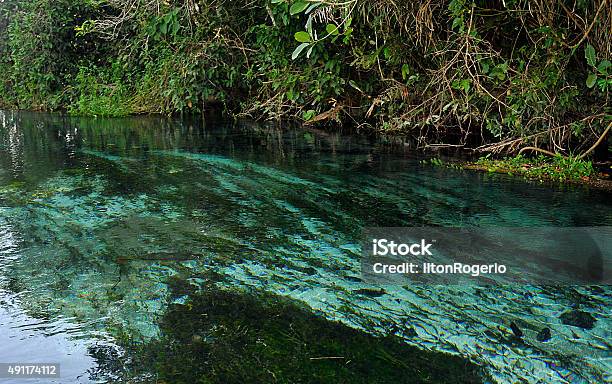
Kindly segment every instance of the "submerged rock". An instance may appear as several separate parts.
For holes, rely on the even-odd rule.
[[[546,327],[541,330],[538,333],[536,337],[537,340],[541,342],[546,342],[550,340],[551,338],[552,337],[550,328]]]
[[[593,329],[597,320],[590,314],[586,312],[578,310],[570,310],[560,315],[560,319],[563,324],[578,327],[585,329]]]
[[[407,327],[404,333],[404,336],[407,337],[413,338],[418,336],[418,334],[416,330],[411,326]]]
[[[515,322],[511,322],[510,325],[510,327],[514,335],[519,339],[523,337],[523,333],[516,323]]]
[[[353,292],[357,294],[363,295],[371,297],[379,297],[385,295],[387,292],[383,289],[375,290],[377,289],[361,288],[363,289],[354,290]]]

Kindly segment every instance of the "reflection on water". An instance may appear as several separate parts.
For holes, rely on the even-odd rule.
[[[482,365],[499,382],[514,382],[522,378],[530,382],[603,382],[609,379],[610,293],[609,286],[556,288],[528,286],[493,287],[375,286],[360,280],[360,233],[365,226],[582,226],[612,225],[610,196],[576,187],[551,187],[528,184],[511,178],[421,166],[414,158],[381,142],[337,135],[324,135],[298,129],[280,130],[266,126],[148,118],[112,119],[69,119],[51,115],[1,113],[0,122],[0,287],[20,298],[18,305],[2,308],[28,317],[29,321],[63,321],[58,333],[68,343],[78,340],[88,352],[75,354],[75,370],[92,370],[78,380],[101,379],[118,371],[129,377],[129,361],[139,360],[134,343],[145,346],[170,336],[163,326],[169,309],[189,311],[212,286],[232,292],[266,292],[294,299],[324,317],[376,335],[394,335],[421,349],[449,352]],[[592,322],[592,329],[564,324],[569,310]],[[187,324],[175,324],[179,334]]]
[[[88,349],[92,345],[87,339],[91,336],[85,327],[73,321],[59,317],[53,319],[41,318],[34,318],[27,315],[18,307],[19,299],[4,291],[0,291],[2,297],[0,311],[0,362],[9,363],[25,362],[30,363],[48,363],[53,362],[61,364],[61,379],[54,382],[66,383],[85,382],[89,381],[90,373],[94,373],[95,362]],[[23,382],[23,380],[4,378],[1,382],[9,384]],[[48,383],[49,379],[29,380],[30,383]]]

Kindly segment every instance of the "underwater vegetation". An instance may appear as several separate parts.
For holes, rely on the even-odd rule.
[[[425,351],[405,344],[397,337],[376,337],[337,322],[326,320],[295,301],[264,293],[204,289],[188,298],[184,303],[170,305],[160,321],[160,337],[144,344],[133,344],[127,353],[133,357],[129,366],[124,368],[123,376],[155,378],[158,382],[179,383],[364,383],[482,383],[484,376],[482,368],[461,358],[444,353]]]
[[[156,377],[167,382],[198,380],[243,380],[250,376],[267,381],[272,373],[258,370],[258,360],[282,382],[285,377],[305,382],[309,374],[340,375],[346,382],[375,377],[369,367],[398,382],[409,377],[426,381],[462,379],[475,382],[487,377],[496,382],[588,383],[609,381],[610,286],[557,287],[509,284],[489,287],[370,284],[362,279],[360,268],[361,231],[368,226],[600,226],[612,223],[609,195],[580,188],[549,188],[506,177],[489,178],[487,174],[422,165],[416,160],[376,142],[339,135],[318,135],[309,131],[217,122],[204,126],[200,122],[155,118],[123,119],[88,119],[36,114],[0,113],[0,289],[19,297],[19,308],[35,319],[64,319],[81,327],[79,335],[101,345],[90,349],[100,365],[99,377],[136,378]],[[102,348],[111,339],[115,347]]]

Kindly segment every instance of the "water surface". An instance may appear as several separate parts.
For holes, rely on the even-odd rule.
[[[316,315],[374,335],[394,335],[419,349],[447,352],[481,365],[498,382],[603,382],[610,379],[610,287],[573,287],[501,286],[488,288],[451,286],[377,286],[365,284],[360,277],[360,234],[365,226],[612,226],[612,202],[610,195],[580,187],[540,185],[512,178],[422,165],[416,157],[379,139],[317,133],[301,129],[232,122],[151,118],[107,119],[71,119],[55,115],[1,112],[0,119],[0,336],[11,341],[0,354],[1,361],[27,356],[44,362],[52,349],[64,367],[64,382],[123,380],[129,376],[130,345],[152,343],[162,337],[170,308],[189,311],[199,291],[214,289],[255,296],[264,293],[295,299]],[[592,330],[563,324],[559,316],[570,309],[579,309],[597,319]],[[511,336],[510,323],[518,324],[525,335],[521,341]],[[543,343],[536,335],[547,327],[553,338]],[[176,323],[177,332],[186,324]]]

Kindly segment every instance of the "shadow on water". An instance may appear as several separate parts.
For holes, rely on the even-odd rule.
[[[167,383],[349,383],[353,384],[386,383],[482,383],[484,375],[480,367],[461,358],[442,353],[424,351],[408,345],[393,337],[377,337],[332,321],[326,320],[294,301],[264,293],[241,293],[215,289],[192,294],[184,303],[171,305],[160,321],[161,337],[143,344],[133,344],[127,347],[130,364],[121,367],[112,375],[123,380],[150,380]],[[100,366],[113,366],[104,362],[104,352],[99,352]]]

